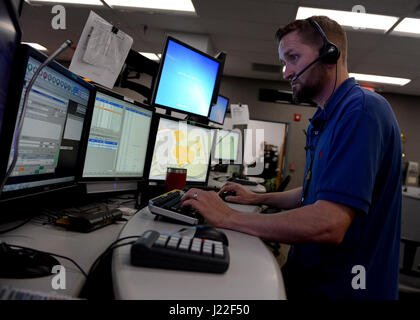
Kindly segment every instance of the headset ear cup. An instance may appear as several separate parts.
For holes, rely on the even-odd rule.
[[[332,43],[331,42],[327,42],[322,48],[320,53],[321,61],[327,64],[336,64],[340,56],[340,51],[338,47]]]

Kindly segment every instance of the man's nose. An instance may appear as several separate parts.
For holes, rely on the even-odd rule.
[[[284,79],[289,81],[294,77],[295,73],[290,67],[288,67],[284,66],[283,69],[283,77]]]

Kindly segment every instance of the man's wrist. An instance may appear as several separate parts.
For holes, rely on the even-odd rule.
[[[254,193],[252,201],[252,204],[257,204],[255,205],[262,204],[263,204],[264,198],[264,194],[258,193]]]

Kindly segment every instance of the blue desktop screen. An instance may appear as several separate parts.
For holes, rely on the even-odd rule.
[[[166,53],[156,94],[155,104],[190,113],[196,114],[207,117],[208,115],[220,63],[205,56],[169,39]]]
[[[228,104],[228,99],[223,98],[225,97],[218,96],[217,103],[212,107],[209,119],[214,122],[221,124],[223,124],[226,111]]]

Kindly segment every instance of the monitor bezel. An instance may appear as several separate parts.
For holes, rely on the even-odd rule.
[[[2,140],[5,148],[4,157],[7,165],[10,153],[12,148],[14,132],[20,103],[27,66],[30,56],[42,63],[49,57],[26,44],[21,44],[17,58],[20,62],[18,68],[16,68],[15,86],[17,93],[18,99],[15,103],[14,108],[8,107],[4,116],[7,127],[6,129],[7,133],[3,135]],[[80,158],[78,154],[77,163],[74,169],[74,175],[68,177],[75,178],[70,181],[62,182],[16,190],[7,191],[3,191],[1,195],[0,202],[39,195],[48,192],[58,191],[65,188],[76,187],[77,183],[78,169],[80,165]],[[55,61],[53,61],[47,66],[69,78],[89,90],[90,94],[83,126],[82,131],[82,137],[87,125],[87,115],[92,107],[95,89],[91,84],[83,80],[77,75],[73,73],[63,66]],[[83,148],[83,141],[81,137],[79,148]]]
[[[216,121],[211,120],[210,118],[211,112],[213,108],[217,103],[212,105],[210,109],[209,117],[208,118],[210,122],[218,124],[223,125],[226,117],[227,112],[229,105],[229,101],[231,100],[227,97],[219,94],[218,97],[221,97],[227,100],[227,104],[223,118],[223,121],[221,123]]]
[[[20,80],[17,76],[18,70],[22,69],[19,59],[21,52],[20,44],[22,36],[22,31],[14,6],[11,1],[5,0],[3,5],[5,6],[6,10],[6,14],[8,14],[12,22],[15,29],[15,40],[13,45],[15,45],[14,58],[12,62],[10,75],[9,80],[9,85],[7,95],[5,101],[4,110],[0,112],[4,112],[0,117],[0,142],[3,146],[8,140],[8,133],[10,125],[8,120],[8,113],[13,112],[7,106],[11,104],[15,104],[19,100],[20,96],[16,90],[11,90],[11,83],[16,83]],[[0,154],[0,179],[4,179],[3,178],[7,169],[9,155],[6,156],[4,152]]]
[[[152,145],[151,152],[149,167],[148,182],[153,184],[164,185],[165,183],[165,179],[161,180],[162,179],[150,179],[150,172],[153,155],[156,139],[157,134],[160,121],[161,118],[178,122],[181,121],[185,121],[189,125],[195,126],[207,129],[211,131],[215,129],[211,127],[197,122],[172,117],[164,114],[160,114],[156,113],[156,120],[154,124],[154,131],[155,133]],[[211,167],[211,158],[212,160],[211,152],[214,147],[215,138],[213,137],[212,145],[211,146],[208,166],[206,174],[206,178],[204,182],[192,181],[186,181],[186,186],[207,186]]]
[[[213,156],[214,154],[214,160],[218,163],[225,161],[225,162],[228,161],[235,163],[234,162],[238,161],[239,153],[240,142],[241,134],[240,132],[233,130],[229,130],[221,128],[218,128],[216,134],[216,138],[214,139],[217,140],[217,132],[222,131],[227,131],[229,132],[238,134],[238,149],[236,155],[236,159],[217,158],[216,157],[216,141],[214,143],[214,151]]]
[[[144,181],[149,173],[148,160],[150,156],[150,149],[151,141],[153,134],[153,127],[155,115],[155,108],[141,103],[130,98],[126,99],[126,97],[122,95],[110,90],[103,87],[97,84],[94,84],[95,90],[93,104],[88,116],[87,121],[87,126],[82,137],[83,145],[83,149],[81,149],[80,162],[80,169],[78,173],[78,182],[82,184],[100,182],[113,182],[111,183],[130,181]],[[128,177],[84,177],[83,174],[84,165],[86,160],[86,154],[88,145],[88,141],[91,125],[94,109],[94,104],[96,100],[96,96],[97,92],[103,93],[112,97],[134,105],[138,107],[143,108],[152,112],[151,124],[150,127],[148,141],[146,149],[145,165],[144,166],[143,175],[135,177],[132,176]]]
[[[210,114],[212,103],[214,97],[217,93],[216,90],[216,86],[217,80],[220,75],[221,69],[221,63],[218,59],[213,57],[208,54],[189,45],[173,37],[168,35],[165,40],[165,44],[163,52],[160,60],[159,69],[153,89],[152,97],[151,101],[151,105],[155,107],[184,114],[191,116],[198,116],[209,119],[208,118]],[[203,115],[196,113],[189,112],[182,110],[162,105],[156,103],[156,97],[160,82],[162,73],[163,67],[166,57],[169,41],[172,41],[187,48],[212,60],[218,63],[219,66],[218,69],[214,84],[212,95],[208,109],[207,115]]]

